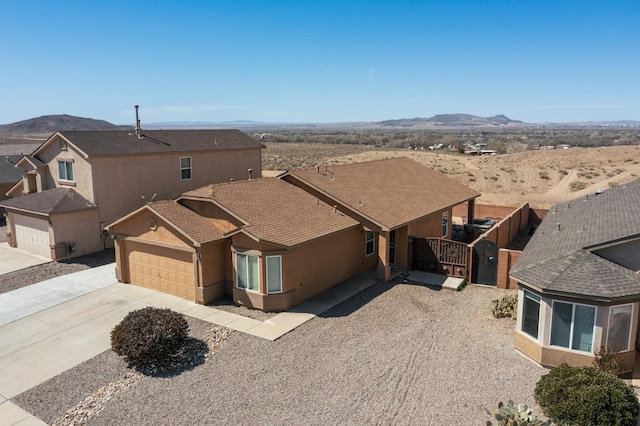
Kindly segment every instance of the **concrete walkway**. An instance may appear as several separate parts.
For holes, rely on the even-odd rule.
[[[118,283],[114,275],[114,263],[56,278],[0,295],[0,423],[11,425],[44,424],[8,400],[13,397],[97,355],[110,348],[110,330],[131,311],[149,306],[173,309],[186,315],[273,341],[304,323],[376,282],[375,271],[370,271],[353,278],[306,302],[289,311],[278,314],[264,322],[238,315],[138,286]]]

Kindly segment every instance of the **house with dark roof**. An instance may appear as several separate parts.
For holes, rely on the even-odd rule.
[[[624,372],[633,370],[638,339],[638,315],[640,302],[640,179],[604,191],[552,207],[510,272],[510,277],[519,283],[518,317],[515,334],[515,348],[544,366],[557,366],[563,363],[574,365],[592,365],[596,353],[601,347],[619,350],[622,355]]]
[[[3,158],[0,157],[0,201],[7,199],[9,197],[5,194],[20,181],[22,180],[22,171],[14,166],[23,156],[21,155],[10,155]],[[4,209],[0,206],[0,215],[4,214]]]
[[[15,163],[22,179],[6,192],[11,198],[0,202],[7,212],[7,233],[9,244],[55,259],[73,257],[113,247],[113,243],[104,230],[105,225],[152,200],[172,199],[186,191],[212,183],[261,177],[261,149],[258,142],[238,130],[138,130],[134,131],[57,131],[30,155],[24,156]]]
[[[277,178],[258,179],[207,185],[184,193],[174,201],[149,203],[109,225],[107,229],[114,234],[116,245],[116,275],[119,281],[156,289],[207,304],[226,294],[231,294],[235,303],[266,311],[286,310],[359,273],[376,267],[379,279],[386,282],[390,277],[392,268],[408,268],[412,262],[409,247],[412,238],[452,236],[448,222],[453,206],[464,203],[472,205],[479,194],[437,172],[406,158],[397,158],[362,163],[287,172]]]

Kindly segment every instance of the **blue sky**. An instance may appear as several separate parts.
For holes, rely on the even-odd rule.
[[[537,0],[475,1],[211,1],[64,1],[0,0],[0,125],[48,114],[68,114],[105,120],[118,124],[134,124],[136,103],[140,105],[141,122],[253,120],[271,122],[344,122],[426,117],[442,113],[467,113],[483,116],[501,114],[528,122],[559,122],[601,120],[640,120],[640,1]]]

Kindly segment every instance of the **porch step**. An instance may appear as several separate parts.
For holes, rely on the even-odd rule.
[[[458,291],[464,287],[465,282],[464,278],[452,277],[449,276],[419,271],[412,271],[406,278],[407,281],[417,283]]]

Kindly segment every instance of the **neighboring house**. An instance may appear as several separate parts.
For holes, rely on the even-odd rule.
[[[519,296],[515,343],[517,349],[542,365],[557,366],[564,362],[573,365],[591,365],[595,358],[594,354],[602,347],[621,349],[624,371],[631,371],[634,365],[638,332],[638,318],[640,295],[640,179],[592,195],[555,206],[548,213],[510,272],[510,276],[519,283]]]
[[[114,245],[104,230],[105,225],[151,200],[171,199],[186,191],[214,182],[248,179],[261,176],[261,148],[255,140],[238,130],[169,130],[165,131],[65,131],[55,133],[30,155],[22,157],[16,164],[22,171],[22,180],[6,192],[16,198],[0,201],[0,207],[7,209],[7,234],[10,245],[20,247],[56,260],[95,252]]]
[[[478,193],[407,158],[399,158],[369,162],[288,172],[276,178],[209,185],[183,194],[174,201],[150,203],[107,226],[116,238],[116,275],[119,281],[153,288],[203,303],[209,303],[227,293],[232,295],[234,302],[253,308],[269,311],[286,310],[361,272],[377,266],[380,280],[389,280],[392,266],[408,268],[411,262],[409,246],[411,238],[451,236],[449,222],[452,206],[468,202],[472,206]]]
[[[20,181],[22,180],[22,171],[14,166],[23,156],[21,155],[11,155],[9,156],[5,156],[4,159],[0,158],[0,201],[7,199],[9,197],[5,194]],[[4,214],[4,208],[0,207],[0,215]]]

